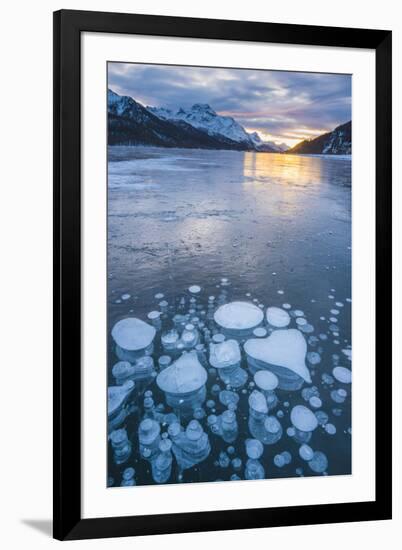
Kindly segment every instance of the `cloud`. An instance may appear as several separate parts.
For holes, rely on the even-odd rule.
[[[117,93],[130,96],[144,105],[168,107],[172,109],[191,107],[194,103],[207,103],[220,114],[232,116],[247,129],[260,131],[265,137],[287,142],[291,144],[305,137],[313,137],[351,119],[351,75],[241,69],[233,69],[121,63],[108,63],[109,86]]]

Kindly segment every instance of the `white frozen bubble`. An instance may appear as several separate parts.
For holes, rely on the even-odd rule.
[[[339,310],[335,309],[331,309],[330,312],[332,315],[337,315],[341,312]]]
[[[344,304],[341,302],[335,302],[335,305],[339,307],[344,307]]]
[[[253,335],[260,338],[263,337],[267,336],[267,331],[266,329],[262,327],[259,327],[255,329],[254,328]]]
[[[260,308],[248,302],[234,301],[235,302],[230,302],[219,307],[214,314],[214,319],[217,324],[225,329],[232,330],[248,330],[256,328],[263,320],[264,316]]]
[[[276,292],[280,295],[283,295],[284,293],[284,291],[283,290],[279,290]]]
[[[126,380],[123,385],[116,386],[112,386],[108,387],[108,416],[113,415],[123,404],[129,395],[135,387],[135,383],[131,380]]]
[[[254,411],[261,414],[267,414],[268,412],[268,408],[266,399],[264,395],[260,392],[256,390],[252,390],[254,391],[250,394],[248,401],[250,408]]]
[[[122,294],[121,297],[122,300],[125,301],[129,299],[130,299],[131,295],[128,293],[124,293],[126,294]]]
[[[314,413],[309,409],[303,405],[296,405],[292,410],[290,414],[290,419],[294,427],[298,430],[305,432],[310,432],[316,429],[318,425],[317,419]]]
[[[336,430],[337,432],[335,425],[331,423],[327,423],[325,426],[325,430],[329,435],[333,435],[336,434]]]
[[[320,398],[317,396],[312,396],[309,400],[309,404],[314,408],[319,408],[322,406],[322,402]]]
[[[351,361],[352,359],[352,350],[347,348],[341,350],[344,355]]]
[[[159,319],[160,315],[161,317],[161,312],[159,311],[153,310],[155,311],[152,311],[147,314],[147,318],[152,321]]]
[[[264,447],[262,443],[257,439],[247,439],[245,443],[246,447],[246,453],[249,459],[258,459],[262,456],[264,449]]]
[[[287,303],[283,303],[285,304],[282,304],[282,307],[287,310],[290,310],[291,308],[291,304]]]
[[[295,317],[302,317],[304,316],[304,312],[301,310],[296,309],[293,313]]]
[[[328,467],[328,460],[325,454],[319,451],[318,451],[316,452],[315,452],[313,457],[311,461],[308,462],[310,469],[316,473],[322,473],[326,471]]]
[[[303,317],[297,317],[296,320],[296,324],[300,326],[306,325],[307,324],[307,320]]]
[[[267,369],[270,366],[278,366],[289,370],[301,378],[306,382],[311,383],[311,379],[309,371],[305,363],[305,358],[307,349],[307,345],[305,340],[301,333],[296,329],[275,330],[271,335],[264,339],[248,339],[244,345],[244,349],[247,355],[253,359],[267,364]]]
[[[189,292],[193,294],[197,294],[200,293],[201,289],[201,287],[197,285],[193,285],[188,288]]]
[[[211,343],[210,346],[210,354],[209,361],[212,366],[217,369],[226,368],[236,364],[240,363],[241,359],[240,348],[238,342],[232,339],[231,340],[227,340],[217,344]]]
[[[162,391],[172,394],[185,394],[193,392],[201,388],[206,383],[207,377],[207,373],[200,363],[195,352],[190,352],[182,355],[179,359],[159,373],[156,379],[157,384]]]
[[[340,366],[338,366],[333,369],[332,373],[336,380],[337,380],[342,383],[349,384],[352,382],[352,372],[348,369],[344,367]]]
[[[156,294],[155,294],[154,298],[158,300],[162,300],[160,299],[164,298],[164,294],[162,293],[158,293]]]
[[[321,357],[319,353],[315,352],[310,352],[308,353],[307,354],[307,361],[312,365],[318,365],[321,361]]]
[[[274,463],[276,467],[282,468],[286,463],[284,456],[282,454],[278,454],[274,456]]]
[[[266,318],[268,323],[272,326],[278,328],[283,328],[289,325],[291,319],[288,313],[284,310],[280,308],[276,307],[268,307],[266,313]]]
[[[260,370],[255,373],[254,378],[255,383],[258,387],[260,389],[264,391],[271,391],[277,388],[279,382],[277,376],[271,372],[267,370]]]
[[[314,452],[312,448],[308,445],[306,444],[302,444],[299,449],[299,454],[302,459],[302,460],[309,461],[313,458],[314,454]]]
[[[214,343],[221,343],[225,340],[225,336],[221,333],[217,333],[212,336],[212,339]]]
[[[129,318],[123,319],[117,322],[112,329],[111,333],[114,340],[117,345],[124,350],[132,351],[136,351],[147,348],[152,342],[155,336],[156,332],[155,328],[141,320],[130,316]]]

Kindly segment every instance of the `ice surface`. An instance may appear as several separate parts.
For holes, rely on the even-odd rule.
[[[206,383],[207,377],[207,373],[200,363],[197,356],[196,352],[190,352],[182,355],[179,359],[159,373],[156,380],[157,384],[162,391],[172,394],[187,394],[198,390]]]
[[[266,317],[267,321],[271,326],[279,328],[283,328],[289,325],[291,319],[288,313],[284,310],[280,308],[276,307],[268,307],[266,313]]]
[[[216,311],[214,315],[215,322],[222,327],[229,330],[248,330],[256,328],[263,320],[264,316],[260,308],[248,302],[234,301],[235,302],[230,302],[219,307]]]
[[[271,371],[270,366],[274,366],[281,367],[290,371],[308,383],[311,383],[311,379],[310,374],[305,362],[307,347],[306,341],[300,332],[296,329],[275,330],[271,335],[264,339],[249,339],[244,346],[245,351],[249,357],[267,365],[266,368]],[[281,386],[281,380],[279,375],[279,386]]]
[[[112,329],[111,333],[115,342],[121,349],[129,351],[138,351],[147,348],[152,342],[155,336],[156,332],[155,328],[139,319],[130,316],[129,318],[123,319],[117,322]]]
[[[298,430],[304,432],[310,432],[316,429],[318,425],[318,421],[315,415],[311,410],[306,407],[302,405],[296,405],[292,410],[290,415],[290,419],[294,427]]]

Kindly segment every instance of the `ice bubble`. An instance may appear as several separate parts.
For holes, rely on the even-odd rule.
[[[127,380],[122,385],[116,386],[112,386],[108,387],[108,416],[113,415],[124,403],[134,388],[135,384],[132,380]]]
[[[130,294],[126,293],[124,294],[122,294],[121,299],[124,301],[128,300],[131,296]]]
[[[332,400],[336,402],[337,403],[342,403],[345,401],[347,394],[344,389],[340,389],[336,390],[332,390],[330,395]]]
[[[225,336],[221,333],[218,333],[213,335],[212,339],[214,343],[221,343],[225,340]]]
[[[248,401],[250,408],[257,413],[262,414],[267,414],[268,412],[268,408],[265,396],[260,392],[256,390],[254,390],[250,395]]]
[[[219,394],[219,400],[223,405],[227,407],[231,404],[237,405],[239,401],[239,395],[234,392],[226,390],[222,390]]]
[[[304,432],[310,432],[316,429],[318,423],[317,419],[315,415],[311,410],[306,407],[302,405],[296,405],[292,410],[290,414],[290,418],[293,425],[297,430]]]
[[[315,415],[317,419],[319,425],[324,426],[328,421],[328,416],[324,411],[320,410],[315,412]]]
[[[294,437],[296,435],[296,431],[294,427],[292,426],[287,428],[286,432],[289,437]]]
[[[326,373],[323,373],[321,378],[322,378],[323,383],[326,384],[330,385],[334,383],[334,380],[332,376]]]
[[[219,466],[222,468],[227,468],[230,464],[230,459],[228,455],[225,452],[221,452],[219,455],[219,460],[218,458]]]
[[[280,295],[283,295],[284,293],[284,291],[283,290],[279,290],[276,292]]]
[[[164,298],[164,294],[162,293],[159,293],[155,294],[154,298],[160,300],[163,298]]]
[[[249,459],[246,464],[245,473],[245,479],[250,480],[264,479],[265,477],[265,472],[263,467],[261,463],[260,465],[259,460]]]
[[[277,388],[279,382],[277,376],[271,372],[267,370],[260,370],[255,373],[254,378],[255,383],[261,391],[269,391],[273,390]]]
[[[303,317],[297,317],[296,320],[296,324],[300,326],[306,325],[307,324],[307,320]]]
[[[236,470],[240,470],[242,465],[242,461],[239,457],[235,457],[237,458],[232,459],[231,463],[233,468]]]
[[[278,454],[274,456],[274,463],[276,467],[282,468],[284,465],[285,467],[286,462],[282,454]]]
[[[308,362],[312,365],[316,365],[320,363],[321,361],[321,357],[319,353],[315,352],[309,352],[306,357]]]
[[[282,454],[283,458],[284,456],[285,462],[286,464],[290,464],[292,460],[292,456],[290,452],[286,451],[283,451]]]
[[[352,379],[352,374],[350,370],[344,367],[338,366],[334,368],[332,372],[335,379],[342,383],[349,384],[351,383]]]
[[[325,426],[325,431],[330,435],[334,435],[336,432],[337,431],[335,425],[331,423],[327,423]]]
[[[283,308],[288,310],[291,309],[291,304],[287,303],[286,303],[282,304],[282,306]]]
[[[234,301],[235,302],[230,302],[219,307],[214,314],[214,321],[220,326],[225,329],[238,331],[255,329],[263,320],[263,314],[260,308],[248,302]]]
[[[172,360],[170,356],[166,355],[161,355],[163,356],[159,357],[158,362],[160,369],[162,370],[169,366],[170,365]]]
[[[154,311],[149,312],[147,316],[149,320],[154,321],[160,318],[161,314],[161,312],[159,311],[154,310]]]
[[[239,343],[235,340],[228,340],[221,343],[217,344],[210,343],[210,357],[209,359],[210,363],[213,367],[218,369],[225,368],[238,364],[241,359]]]
[[[339,310],[335,309],[331,309],[330,312],[332,315],[337,315],[341,312]]]
[[[316,396],[312,396],[309,400],[309,404],[314,408],[319,408],[322,406],[322,402],[320,398]]]
[[[193,392],[201,388],[205,383],[207,379],[207,373],[200,363],[195,352],[190,352],[181,356],[179,359],[159,373],[156,380],[157,384],[162,391],[171,394],[185,394]]]
[[[281,431],[281,425],[279,421],[273,416],[269,416],[265,419],[264,424],[264,426],[267,432],[271,434],[279,434],[277,433]]]
[[[314,453],[313,458],[308,462],[310,469],[316,473],[322,473],[326,471],[328,467],[328,460],[325,454],[319,451],[318,451]]]
[[[345,305],[341,302],[335,302],[336,306],[341,307],[342,307]]]
[[[131,379],[135,377],[135,366],[130,363],[131,362],[125,361],[119,361],[114,365],[112,369],[112,373],[115,379],[117,385],[121,385],[127,380]]]
[[[309,371],[305,363],[305,359],[307,348],[306,341],[299,331],[295,329],[283,329],[274,331],[271,335],[264,339],[251,339],[246,341],[244,347],[249,365],[253,370],[264,368],[270,370],[278,377],[280,389],[299,389],[304,382],[311,383],[311,379]]]
[[[276,307],[268,307],[266,313],[266,318],[268,323],[272,326],[278,328],[282,328],[287,326],[290,322],[290,317],[288,313],[284,310],[280,308]]]
[[[188,288],[189,292],[193,294],[197,294],[201,291],[201,287],[197,285],[193,285]]]
[[[262,456],[264,449],[263,444],[257,439],[247,439],[245,443],[246,447],[246,453],[249,459],[258,459]]]
[[[299,449],[299,454],[302,459],[302,460],[309,461],[313,459],[314,453],[313,449],[308,445],[306,444],[302,444]]]
[[[310,333],[314,332],[314,326],[309,323],[306,324],[298,326],[298,329],[304,333],[308,334],[312,334]]]
[[[352,350],[350,349],[342,349],[342,353],[351,361],[352,357]]]
[[[262,327],[257,327],[259,328],[254,329],[253,334],[256,337],[263,337],[267,336],[267,331],[266,329]]]
[[[296,317],[304,317],[304,312],[301,310],[296,309],[296,310],[293,311],[293,315]]]
[[[125,352],[137,352],[145,349],[151,345],[156,333],[155,328],[139,319],[132,317],[119,320],[113,327],[111,333],[117,347],[116,354],[120,350],[123,356],[119,358],[126,360]]]

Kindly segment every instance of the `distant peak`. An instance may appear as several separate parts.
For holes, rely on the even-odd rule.
[[[208,104],[196,103],[191,108],[192,111],[205,112],[207,112],[211,114],[216,114],[216,113]]]

